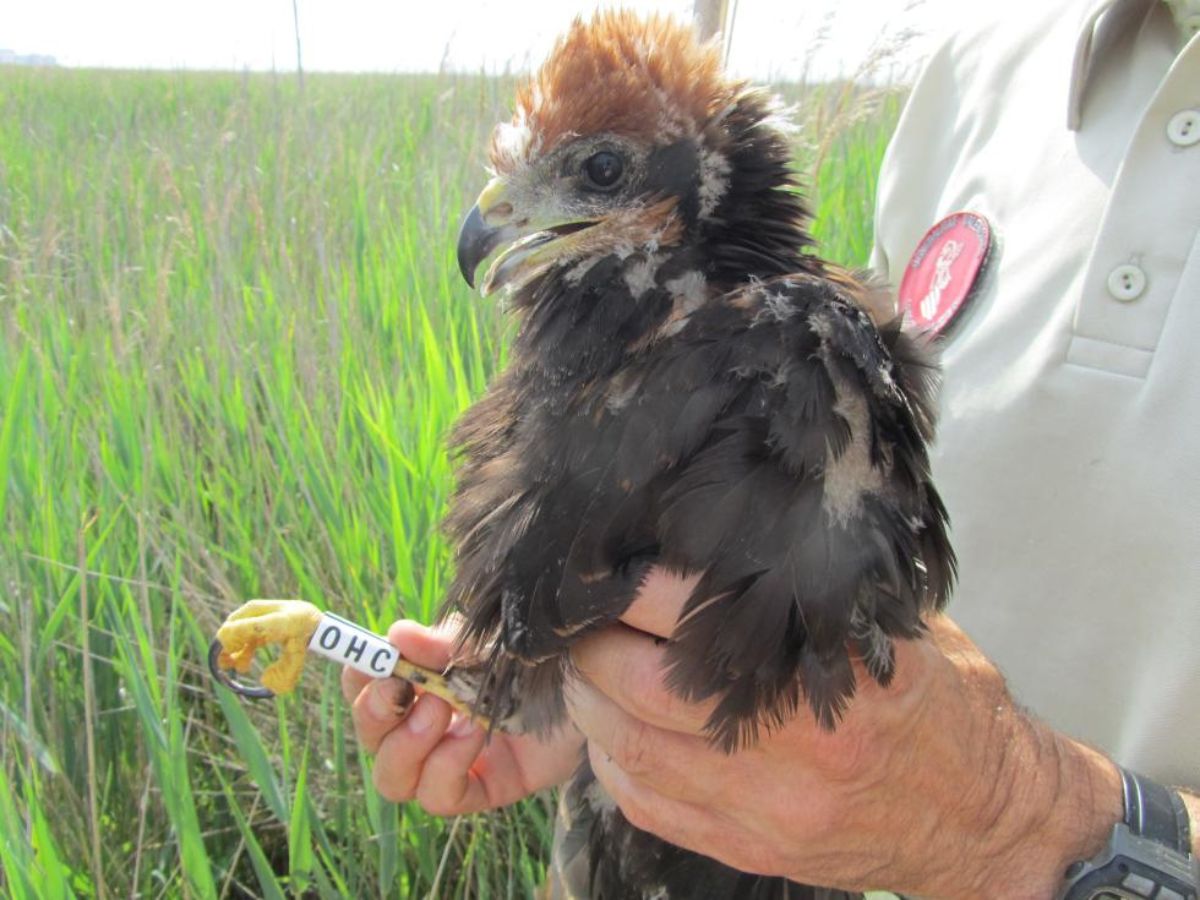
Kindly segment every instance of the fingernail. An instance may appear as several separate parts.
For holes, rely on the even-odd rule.
[[[383,720],[397,717],[400,698],[400,683],[392,679],[386,679],[372,684],[367,703],[370,715],[374,718]]]
[[[415,690],[410,682],[397,680],[397,695],[394,710],[395,714],[402,719],[406,717],[410,711],[415,701],[416,697]]]
[[[457,714],[454,718],[448,730],[451,735],[457,738],[465,737],[473,735],[478,729],[478,724],[474,719],[467,715]]]
[[[417,702],[406,722],[408,729],[414,734],[421,734],[432,728],[438,716],[438,711],[433,701],[428,699],[424,699]]]

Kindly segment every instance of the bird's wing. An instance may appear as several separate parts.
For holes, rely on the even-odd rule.
[[[627,607],[649,562],[704,574],[669,645],[670,683],[686,698],[720,697],[709,727],[714,738],[729,749],[753,737],[759,724],[790,716],[804,697],[823,725],[833,725],[855,687],[849,652],[859,653],[875,679],[891,678],[894,636],[917,636],[921,614],[945,601],[953,574],[953,557],[945,533],[945,512],[929,480],[926,441],[932,437],[932,388],[936,370],[897,328],[880,332],[834,281],[808,275],[762,282],[696,312],[682,332],[650,348],[638,362],[587,395],[546,396],[522,409],[518,435],[502,450],[482,460],[459,504],[476,529],[460,529],[459,589],[471,636],[530,668],[525,677],[547,680],[543,694],[557,694],[560,653],[586,631],[616,619]]]
[[[700,315],[682,336],[681,349],[646,385],[646,396],[655,396],[657,382],[679,381],[679,372],[709,365],[708,383],[731,398],[707,426],[693,422],[682,412],[669,421],[679,456],[660,491],[657,527],[662,563],[681,570],[704,570],[669,646],[670,684],[688,699],[720,698],[709,724],[713,738],[729,750],[754,737],[759,725],[790,717],[804,697],[822,725],[833,726],[856,687],[849,653],[860,654],[872,676],[885,683],[893,671],[892,636],[911,637],[921,633],[921,614],[944,603],[955,571],[943,507],[930,481],[926,442],[931,436],[934,368],[896,327],[880,333],[838,285],[824,278],[797,276],[757,284]]]

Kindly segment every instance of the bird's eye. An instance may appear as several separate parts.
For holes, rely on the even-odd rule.
[[[604,150],[593,154],[584,161],[582,171],[591,187],[607,190],[615,186],[621,179],[624,169],[624,163],[619,155],[611,151]]]

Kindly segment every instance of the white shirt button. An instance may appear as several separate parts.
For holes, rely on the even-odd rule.
[[[1200,110],[1185,110],[1178,113],[1171,118],[1167,127],[1167,135],[1171,142],[1182,147],[1188,147],[1200,142]]]
[[[1136,299],[1142,295],[1147,285],[1147,277],[1145,273],[1140,267],[1130,264],[1124,264],[1113,269],[1108,278],[1107,285],[1110,294],[1116,299],[1123,302],[1128,302]]]

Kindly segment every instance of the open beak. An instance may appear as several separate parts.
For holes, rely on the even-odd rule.
[[[481,295],[487,296],[503,286],[535,274],[570,252],[574,245],[566,238],[594,224],[593,220],[575,220],[552,222],[538,221],[514,208],[507,195],[507,184],[502,178],[494,178],[485,188],[461,225],[458,238],[457,257],[461,273],[471,287],[476,287],[475,274],[481,263],[499,248],[504,248],[489,268],[480,286]]]

